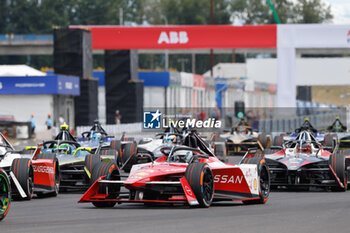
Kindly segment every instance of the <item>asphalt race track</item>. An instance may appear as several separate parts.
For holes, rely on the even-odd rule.
[[[57,198],[35,199],[31,201],[25,201],[13,202],[12,209],[4,221],[0,223],[1,233],[29,233],[68,232],[72,233],[103,232],[195,232],[243,232],[247,233],[266,232],[281,232],[285,233],[310,232],[349,232],[350,193],[312,192],[274,192],[266,205],[247,205],[226,203],[216,204],[207,209],[191,208],[182,206],[172,207],[167,206],[153,207],[146,207],[141,204],[123,204],[110,209],[96,209],[90,203],[78,204],[77,201],[81,194],[60,194]]]
[[[191,208],[187,206],[163,206],[147,207],[142,204],[122,204],[109,209],[97,209],[89,203],[77,204],[81,194],[60,194],[55,198],[35,198],[30,201],[14,201],[7,217],[0,224],[0,233],[41,233],[67,232],[71,233],[108,232],[150,232],[155,233],[192,232],[236,232],[252,233],[261,232],[276,233],[281,232],[285,233],[310,232],[320,233],[325,232],[349,232],[350,208],[350,191],[343,193],[337,193],[317,191],[311,192],[271,192],[269,201],[264,205],[246,205],[230,202],[213,204],[209,209]],[[237,162],[241,158],[231,157],[229,162]]]

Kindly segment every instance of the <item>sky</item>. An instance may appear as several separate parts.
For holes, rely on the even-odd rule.
[[[330,4],[331,6],[333,17],[334,15],[333,22],[335,24],[350,24],[350,0],[323,0],[326,4]]]

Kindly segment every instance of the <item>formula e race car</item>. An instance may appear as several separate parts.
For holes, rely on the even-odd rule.
[[[11,200],[11,185],[8,176],[4,170],[0,169],[0,221],[4,219],[8,212],[10,208]]]
[[[96,120],[90,130],[82,133],[82,137],[77,140],[82,147],[88,147],[92,149],[93,150],[98,148],[99,147],[109,147],[114,137],[108,135],[101,125],[98,120]]]
[[[20,154],[23,151],[15,151],[11,144],[7,140],[0,132],[0,167],[9,174],[12,186],[12,191],[11,193],[13,197],[25,199],[29,200],[33,197],[34,193],[38,196],[42,196],[51,195],[55,196],[58,194],[59,184],[59,165],[56,157],[44,158],[37,157],[40,150],[35,150],[33,154],[25,155]]]
[[[330,133],[326,135],[324,141],[325,139],[325,142],[333,141],[334,139],[339,141],[339,148],[344,149],[350,148],[350,133],[347,132],[347,127],[342,124],[339,117],[336,117],[335,121],[328,127],[327,128],[327,132]]]
[[[314,138],[323,145],[329,150],[332,151],[334,148],[337,142],[337,136],[333,134],[326,133],[318,131],[317,129],[313,127],[309,120],[309,118],[305,118],[304,122],[300,127],[296,129],[294,133],[290,133],[282,134],[275,136],[272,145],[275,146],[282,146],[282,144],[288,141],[295,140],[298,136],[300,132],[305,131],[306,131],[313,135]]]
[[[94,171],[92,175],[94,183],[81,198],[78,202],[92,202],[95,207],[113,207],[116,203],[131,202],[136,202],[148,204],[155,203],[168,203],[173,204],[180,203],[203,207],[209,207],[213,201],[241,201],[246,204],[251,203],[263,204],[268,200],[270,188],[268,167],[265,165],[264,160],[255,159],[255,163],[248,163],[239,165],[227,164],[223,163],[216,157],[199,136],[194,133],[193,135],[197,142],[197,148],[180,145],[170,145],[161,149],[162,156],[150,163],[134,165],[129,175],[125,180],[121,180],[121,176],[117,167],[113,162],[101,162],[95,166]],[[125,192],[120,191],[122,186],[128,191]]]
[[[271,182],[272,188],[298,188],[321,187],[329,189],[333,191],[346,191],[349,180],[349,176],[348,169],[350,165],[350,150],[338,150],[338,146],[333,150],[333,148],[327,148],[318,141],[316,139],[312,133],[308,131],[301,131],[295,139],[286,142],[282,144],[282,147],[274,147],[259,154],[261,155],[258,156],[264,158],[270,170]],[[249,153],[243,159],[243,161],[249,159]]]
[[[88,147],[82,147],[74,138],[70,133],[66,124],[60,126],[60,131],[54,140],[45,141],[37,147],[40,148],[41,152],[38,156],[39,158],[46,159],[57,158],[59,163],[60,181],[60,191],[77,190],[84,190],[89,187],[90,174],[91,170],[92,159],[96,159],[91,155],[94,154],[100,158],[102,155],[104,159],[109,161],[116,158],[116,150],[109,150],[109,148],[102,148],[102,143],[99,144],[99,147],[93,149]]]
[[[220,135],[220,138],[225,140],[225,146],[227,155],[244,154],[251,148],[255,148],[263,150],[271,146],[271,140],[269,136],[264,133],[260,133],[254,132],[252,128],[242,121],[238,126],[232,127],[230,131]]]

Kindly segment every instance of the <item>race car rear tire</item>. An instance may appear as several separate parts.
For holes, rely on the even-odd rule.
[[[338,178],[343,185],[343,187],[337,186],[330,187],[332,191],[345,192],[347,189],[347,173],[345,160],[346,156],[344,155],[348,154],[349,150],[340,150],[342,151],[337,151],[339,152],[335,154],[331,154],[331,155],[329,159],[330,165]]]
[[[198,202],[200,207],[204,208],[208,208],[211,204],[213,199],[214,193],[214,183],[213,174],[208,164],[204,163],[201,163],[196,162],[189,164],[187,168],[185,173],[185,177],[189,184]]]
[[[261,159],[257,165],[258,167],[259,187],[259,199],[242,201],[245,204],[265,204],[267,201],[268,200],[271,187],[270,186],[270,176],[269,171],[264,159]]]
[[[11,202],[11,184],[9,178],[5,172],[1,168],[0,171],[0,197],[3,202],[0,202],[0,221],[4,219],[6,216],[10,208]]]
[[[14,159],[11,166],[11,170],[14,174],[25,193],[27,197],[23,199],[28,200],[30,200],[34,195],[34,173],[32,163],[30,159],[26,158],[22,158],[18,159]]]
[[[84,164],[86,168],[90,173],[90,176],[92,172],[94,167],[101,162],[101,157],[98,155],[92,154],[88,154],[85,158]]]
[[[335,147],[335,141],[337,141],[337,135],[333,134],[327,134],[326,136],[325,134],[324,141],[324,145],[327,147],[331,147],[333,150]]]
[[[124,145],[121,156],[121,160],[123,164],[123,170],[126,172],[130,172],[131,169],[134,164],[135,164],[136,160],[137,149],[137,145],[136,141],[131,142],[133,143],[128,143]]]
[[[120,180],[120,173],[118,168],[115,163],[111,162],[101,162],[95,166],[92,172],[91,177],[90,183],[92,184],[95,183],[98,178],[103,176],[107,176],[105,180]],[[119,195],[120,189],[120,185],[117,185],[101,184],[98,190],[98,193],[103,194],[107,193],[108,191],[109,196],[106,198],[116,199]],[[92,202],[92,203],[95,207],[102,208],[111,207],[115,206],[116,202],[114,201],[95,201],[97,202]]]
[[[268,145],[268,139],[266,133],[262,133],[258,135],[258,140],[263,148],[261,149],[266,149]]]
[[[112,142],[111,140],[110,147],[112,149],[114,149],[119,153],[121,149],[121,140],[113,140]]]
[[[283,135],[279,135],[281,136],[275,136],[274,138],[273,145],[276,146],[282,146],[284,140],[283,139]]]

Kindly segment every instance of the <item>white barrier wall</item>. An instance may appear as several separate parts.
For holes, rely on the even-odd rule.
[[[148,86],[144,87],[144,107],[152,108],[155,107],[155,108],[160,107],[164,107],[165,105],[165,88],[163,87],[153,87]]]

